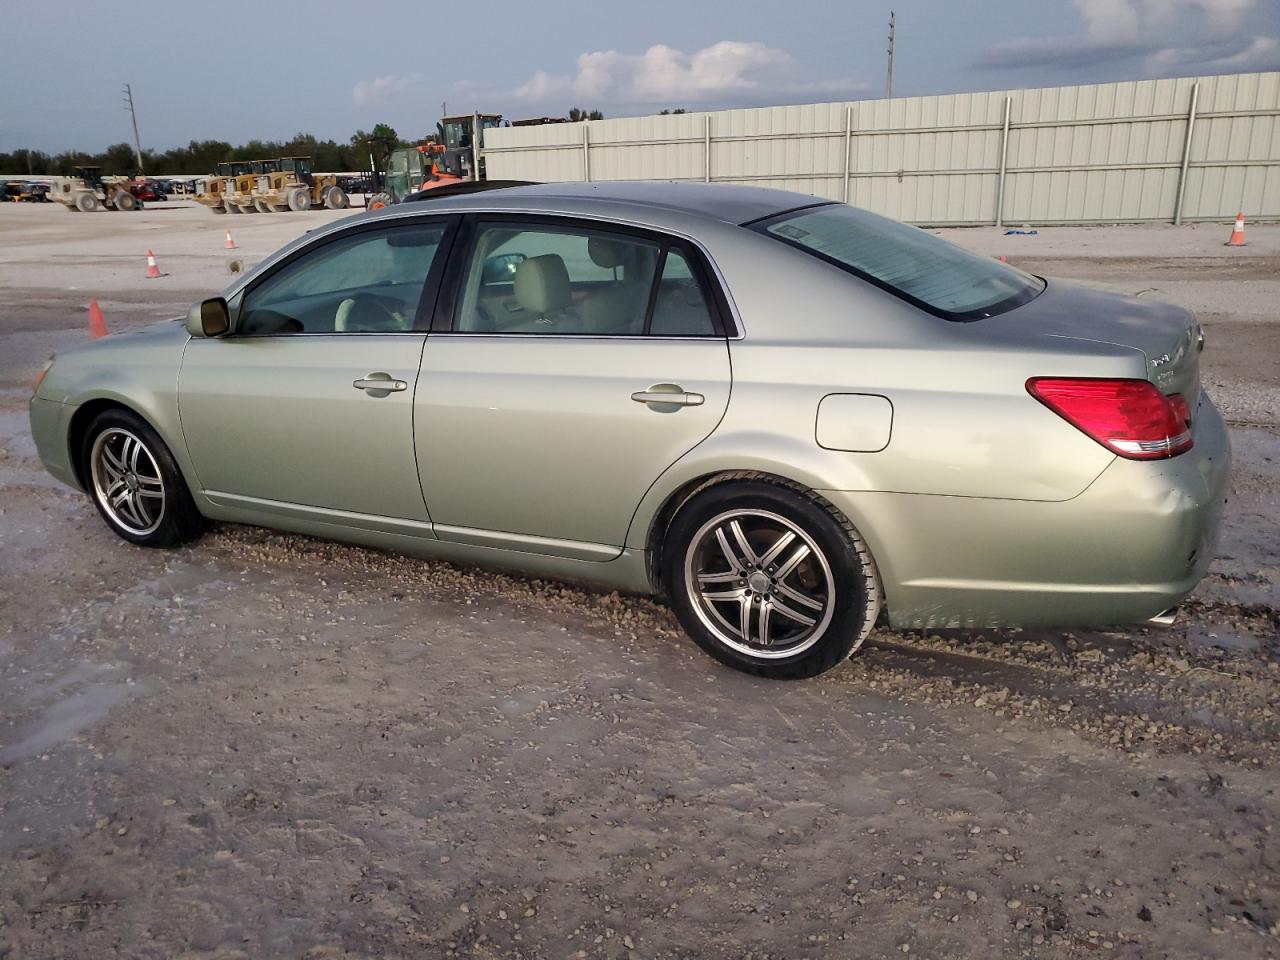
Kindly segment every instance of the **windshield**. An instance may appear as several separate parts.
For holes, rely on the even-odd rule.
[[[841,203],[803,209],[750,224],[751,228],[763,232],[859,276],[945,319],[960,321],[974,320],[1002,313],[1034,298],[1044,289],[1044,281],[996,260],[974,254],[918,228]]]

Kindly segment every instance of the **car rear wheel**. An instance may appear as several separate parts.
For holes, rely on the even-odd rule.
[[[682,507],[669,528],[663,553],[664,581],[674,609],[686,631],[706,652],[727,665],[760,676],[782,679],[813,677],[850,657],[870,632],[879,614],[881,590],[871,555],[847,519],[833,507],[801,489],[764,479],[723,482],[703,490]]]
[[[142,546],[167,547],[192,539],[202,532],[206,524],[196,507],[171,453],[155,431],[137,415],[125,410],[110,410],[97,415],[86,433],[83,452],[88,489],[97,509],[112,530],[124,539]]]

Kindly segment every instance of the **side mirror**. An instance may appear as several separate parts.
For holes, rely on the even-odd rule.
[[[187,331],[191,336],[205,338],[221,336],[229,331],[230,319],[227,301],[221,297],[215,297],[194,303],[189,310],[186,320]]]
[[[522,253],[508,253],[489,257],[483,263],[481,274],[481,282],[485,285],[505,283],[512,283],[520,263],[527,259],[526,255]]]

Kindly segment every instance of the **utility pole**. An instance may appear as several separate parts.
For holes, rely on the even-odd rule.
[[[893,58],[894,50],[895,14],[891,10],[889,21],[888,44],[887,52],[888,56],[887,64],[886,89],[885,98],[892,98]]]
[[[143,162],[135,110],[130,85],[126,82],[124,89],[126,108],[130,112],[131,116],[134,137],[135,153],[137,161],[139,175],[144,174]]]

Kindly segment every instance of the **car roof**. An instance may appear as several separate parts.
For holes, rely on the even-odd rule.
[[[533,184],[431,199],[428,193],[412,205],[427,203],[432,210],[492,209],[509,206],[512,210],[551,209],[562,203],[571,204],[575,212],[585,205],[628,208],[643,207],[650,211],[665,211],[737,225],[809,206],[831,202],[808,195],[780,190],[739,185],[659,181],[604,181]]]

